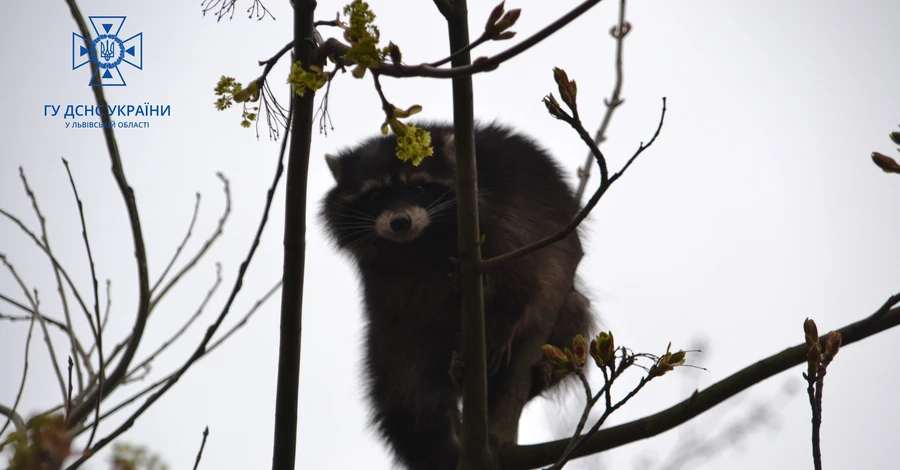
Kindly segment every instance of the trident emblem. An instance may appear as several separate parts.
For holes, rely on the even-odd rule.
[[[114,51],[115,46],[114,41],[108,40],[106,41],[101,41],[100,44],[101,52],[101,56],[105,61],[109,62],[116,54]]]

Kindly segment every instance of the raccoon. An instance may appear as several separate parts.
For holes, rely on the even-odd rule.
[[[457,226],[453,126],[445,124],[418,123],[433,136],[434,154],[415,166],[396,157],[396,137],[375,137],[325,159],[337,185],[323,199],[320,216],[333,243],[356,263],[364,294],[366,329],[364,367],[374,423],[400,463],[410,470],[455,470],[459,459],[460,391],[448,370],[458,351],[461,300],[454,258],[457,254]],[[583,255],[578,231],[549,247],[491,268],[484,281],[486,344],[488,356],[488,412],[500,401],[497,380],[513,361],[526,361],[533,373],[528,400],[557,385],[560,380],[536,347],[524,352],[515,348],[527,338],[563,347],[577,334],[587,335],[594,326],[588,300],[576,290],[576,269]],[[506,253],[563,229],[579,211],[579,204],[552,158],[528,138],[498,124],[476,125],[475,142],[477,159],[478,199],[483,258]]]

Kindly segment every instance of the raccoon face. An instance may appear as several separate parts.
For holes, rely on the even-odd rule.
[[[452,178],[441,177],[444,167],[438,159],[424,162],[418,168],[399,160],[392,149],[372,145],[337,156],[326,155],[326,160],[337,184],[325,198],[321,215],[336,244],[342,248],[359,249],[366,245],[403,245],[426,240],[433,235],[455,234],[456,200]]]
[[[418,239],[432,223],[432,218],[439,219],[442,214],[447,215],[449,204],[456,200],[449,197],[451,190],[439,184],[422,182],[421,184],[398,182],[394,184],[372,185],[362,185],[366,190],[357,193],[354,199],[348,201],[348,208],[355,209],[344,214],[344,219],[355,219],[359,222],[369,219],[372,231],[381,239],[400,244]]]

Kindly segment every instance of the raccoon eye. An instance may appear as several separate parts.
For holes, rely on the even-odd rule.
[[[382,196],[382,192],[380,191],[374,191],[369,195],[370,200],[375,201],[376,201],[380,200]]]
[[[418,185],[413,187],[413,190],[416,195],[423,195],[425,192],[425,190],[423,186],[422,185]]]

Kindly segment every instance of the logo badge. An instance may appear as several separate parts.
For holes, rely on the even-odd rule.
[[[89,86],[126,86],[124,78],[119,68],[124,63],[142,71],[142,33],[138,33],[124,40],[119,37],[126,16],[90,16],[89,19],[97,38],[90,42],[90,48],[84,46],[88,39],[73,32],[72,41],[72,70],[77,69],[92,61],[96,64],[97,70],[90,79]]]

